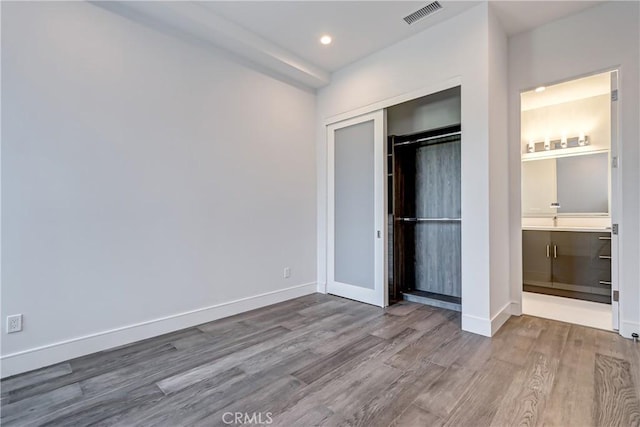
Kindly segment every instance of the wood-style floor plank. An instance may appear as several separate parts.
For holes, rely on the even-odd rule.
[[[461,331],[456,323],[446,322],[441,324],[433,330],[425,334],[418,340],[389,358],[385,363],[402,370],[408,369],[409,367],[429,358],[433,353],[448,342],[460,335]]]
[[[222,417],[227,412],[247,412],[264,420],[268,411],[274,426],[466,426],[481,427],[493,425],[600,426],[640,426],[640,346],[613,333],[528,316],[512,317],[492,339],[460,331],[460,313],[406,302],[384,309],[333,296],[314,294],[117,348],[2,380],[0,423],[4,426],[225,426]]]
[[[444,425],[449,426],[490,426],[503,398],[519,369],[515,365],[495,359],[488,361],[483,371],[478,376],[477,380],[468,388],[456,407],[446,421]]]
[[[428,388],[432,383],[442,377],[445,371],[444,367],[427,362],[423,362],[415,369],[403,373],[391,382],[387,382],[378,386],[379,390],[368,399],[359,399],[359,405],[349,410],[338,410],[344,417],[343,425],[355,426],[388,425],[402,414],[421,391]]]
[[[595,402],[593,409],[595,424],[601,426],[640,426],[640,403],[638,399],[638,390],[632,381],[629,362],[608,356],[597,354],[595,360]]]
[[[152,359],[172,356],[176,351],[175,347],[168,343],[163,343],[159,345],[141,348],[137,354],[126,354],[123,359],[122,356],[117,350],[112,354],[106,354],[98,353],[95,355],[95,364],[87,363],[85,359],[81,362],[82,366],[77,369],[73,369],[75,361],[71,361],[72,373],[67,375],[59,376],[49,380],[33,384],[27,387],[17,389],[9,392],[7,398],[7,403],[18,401],[33,396],[41,394],[69,385],[79,383],[86,380],[91,380],[102,375],[106,376],[111,375],[116,371],[126,369],[141,363],[148,363]]]
[[[249,424],[258,424],[261,420],[265,422],[271,419],[274,411],[277,410],[273,403],[275,396],[280,401],[284,401],[298,390],[302,389],[305,385],[301,380],[289,375],[285,375],[253,393],[236,400],[218,411],[198,421],[197,425],[206,426],[219,425],[225,413],[240,413],[249,414],[250,420],[256,420],[259,422],[249,422]]]
[[[27,423],[39,419],[50,412],[65,406],[71,401],[82,397],[83,392],[79,384],[75,383],[58,388],[41,394],[35,395],[13,403],[2,406],[2,424],[9,424],[13,422],[20,423]]]
[[[544,414],[543,425],[562,427],[569,425],[583,426],[585,427],[596,426],[590,409],[594,402],[595,380],[596,329],[572,326],[569,332],[566,344],[561,358],[552,389],[551,395],[548,400]]]
[[[541,424],[546,403],[549,398],[558,366],[558,360],[541,353],[534,352],[529,355],[526,366],[517,373],[506,393],[495,416],[492,421],[492,425],[498,427],[507,425],[534,426]]]
[[[405,316],[410,313],[420,308],[420,305],[404,301],[402,301],[389,307],[384,311],[388,314],[399,316]]]
[[[72,369],[70,363],[67,362],[43,368],[4,380],[2,380],[2,396],[6,396],[9,393],[15,390],[25,388],[40,383],[46,382],[59,377],[67,375],[72,373]]]
[[[321,377],[334,370],[351,359],[358,356],[363,353],[382,343],[382,339],[371,335],[367,335],[360,340],[348,345],[329,355],[322,360],[316,363],[312,363],[300,370],[291,374],[304,382],[309,384]]]
[[[459,403],[462,398],[477,378],[477,372],[455,365],[445,370],[429,387],[422,390],[417,393],[413,404],[434,415],[442,419],[447,419],[453,410]]]
[[[440,427],[444,424],[444,420],[415,405],[410,405],[391,425],[391,427],[423,426],[427,427]]]
[[[54,412],[55,417],[48,416],[41,418],[37,421],[36,425],[50,426],[92,426],[98,424],[104,420],[126,411],[134,410],[144,405],[149,405],[159,401],[165,396],[155,385],[148,385],[135,388],[129,390],[119,389],[104,394],[94,398],[82,401],[82,405],[71,405],[58,411]]]
[[[535,351],[553,358],[559,358],[564,350],[565,345],[567,340],[571,324],[549,320],[544,320],[544,329],[541,330],[540,333],[535,341]]]

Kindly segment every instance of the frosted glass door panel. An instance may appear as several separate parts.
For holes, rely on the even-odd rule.
[[[327,151],[328,157],[327,196],[327,293],[382,307],[388,304],[385,282],[386,205],[384,184],[386,180],[385,127],[385,110],[372,112],[327,125]]]
[[[335,226],[334,234],[335,244],[334,260],[336,281],[374,290],[375,280],[375,205],[374,168],[374,121],[372,120],[335,130],[335,152],[334,167],[335,181],[334,204]]]

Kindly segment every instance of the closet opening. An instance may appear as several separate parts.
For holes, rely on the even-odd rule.
[[[461,134],[460,86],[387,108],[388,206],[388,241],[389,303],[407,300],[453,310],[461,311]]]

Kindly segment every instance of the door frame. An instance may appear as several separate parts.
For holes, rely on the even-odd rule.
[[[336,295],[385,308],[388,304],[388,270],[387,266],[388,252],[387,246],[388,234],[386,215],[387,188],[386,135],[386,109],[380,109],[375,111],[331,123],[326,125],[327,157],[327,273],[326,292],[336,291]],[[335,157],[335,130],[351,126],[373,120],[374,128],[374,219],[375,229],[370,231],[374,234],[374,288],[368,292],[366,288],[361,288],[334,280],[335,268],[334,252],[335,248],[335,239],[334,235],[335,221],[334,215],[335,203],[334,197],[335,175],[334,161]]]
[[[622,304],[620,299],[616,302],[613,301],[613,293],[620,290],[619,274],[621,257],[620,256],[620,236],[619,232],[622,216],[621,217],[622,207],[622,172],[620,156],[621,150],[619,138],[620,120],[618,97],[615,101],[612,96],[611,101],[611,113],[610,120],[611,131],[610,154],[610,215],[612,224],[618,224],[618,233],[611,232],[611,258],[612,321],[614,330],[620,331],[620,307]],[[615,90],[619,98],[619,89],[620,72],[618,67],[609,71],[611,76],[611,94]]]
[[[612,224],[618,224],[619,230],[623,230],[622,221],[622,170],[621,147],[619,138],[620,116],[618,101],[611,100],[611,138],[609,151],[610,165],[610,186],[609,215]],[[620,234],[614,234],[611,229],[611,245],[612,257],[611,261],[612,299],[611,307],[612,317],[612,329],[620,333],[620,319],[624,304],[621,298],[616,305],[613,300],[613,290],[620,290],[619,275],[621,258],[620,254],[621,244]],[[520,94],[533,90],[539,86],[552,86],[558,84],[570,82],[579,79],[606,73],[611,74],[611,92],[616,89],[620,98],[620,67],[613,67],[589,73],[575,76],[570,78],[538,85],[534,87],[521,89],[518,95],[518,115],[521,114]],[[523,292],[520,284],[519,299],[518,304],[522,307]],[[522,259],[522,239],[520,239],[520,246],[516,252]],[[522,124],[518,119],[518,134],[521,139]],[[520,194],[520,221],[522,220],[522,194]],[[617,157],[617,166],[613,167],[613,157]],[[520,267],[520,283],[522,278],[523,271]],[[520,187],[522,183],[522,177],[520,173]],[[519,164],[521,168],[522,161],[520,158]]]

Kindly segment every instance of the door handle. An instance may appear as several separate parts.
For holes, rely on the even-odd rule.
[[[377,230],[377,238],[381,238],[381,231],[379,230]]]
[[[554,244],[554,258],[557,258],[557,245]]]
[[[549,258],[550,256],[550,245],[546,245],[546,257]]]

